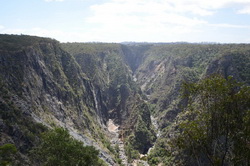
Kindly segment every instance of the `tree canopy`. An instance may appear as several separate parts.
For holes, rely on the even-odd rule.
[[[188,105],[184,110],[182,116],[182,121],[179,126],[180,134],[175,141],[175,143],[180,150],[181,148],[188,159],[187,163],[199,165],[249,165],[250,163],[250,87],[237,82],[232,77],[224,78],[218,75],[214,75],[204,79],[197,83],[184,83],[183,90],[184,98],[188,99]]]
[[[0,147],[0,165],[3,166],[7,166],[12,164],[14,160],[14,158],[17,152],[17,150],[15,146],[15,145],[7,143],[8,144],[5,144],[1,146]]]
[[[92,146],[83,146],[82,142],[76,140],[71,137],[67,130],[66,130],[62,128],[56,128],[53,130],[49,131],[42,134],[42,141],[40,145],[33,150],[35,153],[35,158],[40,161],[42,165],[53,166],[91,166],[102,165],[99,158],[98,159],[98,154],[99,152]]]

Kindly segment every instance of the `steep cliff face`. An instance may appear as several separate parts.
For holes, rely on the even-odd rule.
[[[166,142],[165,138],[172,137],[170,132],[174,132],[174,125],[181,110],[186,105],[186,101],[180,98],[182,83],[191,81],[195,82],[213,73],[219,73],[225,76],[233,75],[239,81],[250,83],[250,45],[173,44],[116,44],[94,43],[90,44],[84,43],[60,43],[54,40],[36,37],[8,35],[0,35],[0,144],[13,143],[18,147],[20,157],[26,166],[32,163],[27,156],[29,149],[39,141],[38,134],[50,128],[56,126],[61,126],[67,128],[72,136],[88,145],[94,145],[100,152],[100,156],[110,165],[116,165],[115,157],[110,151],[114,151],[110,146],[110,134],[107,129],[107,122],[111,120],[119,127],[119,142],[124,142],[126,152],[130,161],[134,158],[138,158],[139,154],[146,154],[153,145],[156,139],[156,132],[153,128],[151,119],[157,119],[155,126],[159,126],[158,138],[155,144],[156,149],[163,146]]]
[[[58,126],[66,127],[75,137],[79,139],[78,134],[87,137],[99,139],[104,131],[108,114],[104,110],[100,111],[97,105],[97,91],[89,79],[81,72],[81,68],[70,54],[61,49],[58,42],[52,40],[40,38],[28,37],[24,36],[26,41],[30,41],[26,46],[19,43],[20,47],[15,48],[11,47],[12,41],[5,42],[4,38],[1,44],[2,46],[0,53],[0,79],[2,92],[1,95],[1,101],[4,111],[1,110],[2,125],[11,128],[16,125],[19,129],[18,122],[12,121],[13,125],[8,123],[9,119],[4,117],[6,113],[21,114],[22,119],[28,118],[35,125],[37,121],[49,127]],[[15,131],[8,132],[2,131],[1,139],[5,139],[6,133],[11,139]],[[22,42],[22,37],[11,36],[18,42]],[[26,132],[26,128],[17,131],[21,133]],[[12,106],[17,109],[6,109]],[[19,145],[18,138],[14,142]],[[28,132],[34,133],[28,129]],[[27,146],[30,148],[33,145]]]
[[[138,89],[132,81],[131,75],[131,71],[121,58],[122,52],[118,44],[73,44],[64,44],[65,51],[66,50],[73,55],[80,66],[83,73],[84,73],[90,78],[93,83],[93,85],[98,91],[98,102],[101,107],[100,108],[104,110],[108,110],[109,114],[109,118],[114,119],[117,124],[122,124],[125,119],[128,112],[126,108],[126,103],[128,96],[132,93],[138,93]]]
[[[173,157],[176,153],[168,143],[176,133],[177,129],[179,128],[178,124],[180,124],[179,113],[186,107],[187,101],[181,98],[182,86],[182,82],[196,82],[212,74],[219,74],[225,77],[232,76],[237,80],[249,84],[250,77],[247,71],[250,71],[250,49],[249,45],[210,45],[188,44],[168,44],[164,45],[153,45],[144,55],[145,59],[144,60],[135,72],[136,79],[141,88],[148,98],[149,103],[153,104],[154,110],[154,114],[157,118],[160,129],[160,134],[155,144],[154,148],[150,153],[148,159],[150,164],[155,165],[159,164],[172,165],[182,159],[177,156],[174,161]]]
[[[1,96],[1,126],[7,130],[1,130],[1,144],[8,142],[12,142],[21,150],[23,146],[27,147],[25,151],[21,151],[20,155],[26,155],[31,147],[36,143],[33,139],[39,140],[37,136],[48,127],[60,126],[67,128],[72,136],[88,145],[94,145],[100,152],[100,157],[111,165],[115,164],[114,156],[110,152],[110,144],[106,125],[108,120],[113,119],[122,129],[119,137],[126,138],[137,133],[134,139],[141,141],[146,138],[148,139],[139,146],[136,143],[132,144],[135,149],[143,153],[153,144],[154,138],[154,133],[150,119],[150,111],[147,105],[141,97],[141,91],[134,82],[132,76],[132,72],[128,64],[125,63],[123,51],[120,44],[70,44],[62,45],[57,41],[38,37],[1,35],[0,40],[0,74]],[[131,125],[146,124],[146,132],[143,137],[135,130],[129,130]],[[32,125],[24,123],[25,119]],[[36,125],[39,130],[34,132]],[[31,162],[27,158],[27,163]],[[129,141],[124,139],[124,142]]]
[[[181,86],[183,82],[195,82],[213,73],[218,73],[223,75],[226,77],[230,75],[234,76],[238,81],[249,82],[249,74],[245,71],[249,71],[249,45],[229,45],[193,44],[155,44],[143,54],[144,59],[135,72],[135,77],[143,92],[148,96],[149,102],[155,105],[155,113],[161,120],[162,129],[163,128],[173,121],[178,114],[181,108],[185,105],[185,101],[180,99]]]
[[[50,125],[51,122],[58,121],[67,124],[73,124],[78,127],[88,128],[91,130],[90,124],[86,125],[83,121],[76,117],[86,117],[85,113],[89,112],[89,114],[98,114],[95,111],[94,95],[92,92],[93,88],[90,81],[85,77],[82,74],[79,67],[71,55],[63,51],[59,48],[58,43],[39,43],[14,52],[10,50],[1,51],[1,81],[4,87],[10,91],[10,93],[16,94],[16,99],[31,107],[24,109],[25,113],[29,114]],[[49,117],[46,111],[51,115]]]
[[[137,70],[139,66],[141,66],[147,56],[146,52],[152,47],[152,44],[138,44],[134,43],[136,44],[121,45],[121,48],[123,52],[123,58],[126,64],[129,66],[133,73],[132,72],[133,76],[136,70]]]
[[[228,51],[220,54],[220,56],[212,61],[208,66],[206,71],[206,75],[210,75],[214,73],[219,73],[225,77],[232,76],[237,80],[241,82],[243,82],[249,84],[250,78],[249,72],[250,68],[249,61],[250,63],[250,55],[249,51],[250,49],[248,45],[239,45],[237,49],[232,47],[232,51]]]
[[[118,44],[101,44],[103,43],[96,44],[68,43],[62,45],[63,48],[74,56],[76,60],[81,67],[82,71],[88,76],[96,87],[99,87],[99,104],[103,106],[102,108],[108,111],[108,117],[113,120],[116,124],[120,125],[121,130],[120,137],[127,138],[132,135],[135,135],[133,146],[137,150],[141,153],[146,153],[153,143],[155,134],[152,127],[150,116],[151,113],[148,106],[143,99],[141,90],[140,89],[133,80],[133,65],[135,70],[137,66],[141,63],[140,57],[137,58],[135,49],[138,53],[141,49],[141,47],[136,48]],[[138,123],[147,124],[145,131],[144,136],[138,133],[135,127]],[[133,58],[139,59],[134,64]],[[140,146],[136,146],[138,142],[142,142]],[[128,138],[125,142],[131,142]]]

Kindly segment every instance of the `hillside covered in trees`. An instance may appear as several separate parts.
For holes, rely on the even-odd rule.
[[[207,44],[173,43],[63,43],[51,39],[22,35],[0,35],[0,164],[5,165],[127,165],[133,164],[145,165],[250,165],[250,159],[250,72],[250,44]]]

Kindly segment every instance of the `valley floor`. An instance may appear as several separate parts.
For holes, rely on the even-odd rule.
[[[117,144],[119,147],[119,157],[122,161],[122,164],[126,166],[128,165],[127,158],[126,154],[125,153],[124,145],[123,141],[119,138],[119,126],[114,124],[113,120],[109,119],[108,124],[107,122],[108,131],[111,133],[112,137],[111,142],[114,148]]]
[[[110,118],[107,124],[108,130],[111,134],[111,142],[113,147],[115,147],[117,144],[119,147],[119,157],[122,161],[122,164],[126,166],[138,166],[139,164],[144,166],[148,166],[150,165],[146,162],[148,161],[140,160],[135,160],[131,163],[128,163],[127,161],[127,157],[125,153],[124,145],[123,141],[119,138],[119,126],[113,123],[115,122],[111,119]],[[158,131],[158,124],[157,123],[156,118],[155,118],[151,116],[152,124],[153,124],[155,128],[158,132],[157,135],[158,136],[160,135],[160,131]],[[147,156],[150,152],[154,147],[154,146],[150,148],[147,154]]]

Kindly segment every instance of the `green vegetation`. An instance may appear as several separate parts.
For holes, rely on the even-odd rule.
[[[42,141],[40,145],[32,150],[32,151],[35,155],[33,156],[43,164],[41,165],[54,166],[73,166],[77,165],[82,166],[98,166],[103,165],[103,163],[98,157],[98,153],[99,153],[94,147],[90,146],[85,146],[80,142],[72,138],[67,131],[61,128],[56,128],[53,130],[49,131],[42,134]]]
[[[140,155],[137,149],[136,151],[133,147],[129,142],[128,140],[125,147],[125,152],[127,156],[128,162],[132,162],[134,160],[132,159],[137,159],[141,156]],[[134,139],[133,136],[132,138]]]
[[[94,84],[98,86],[103,94],[104,102],[112,112],[110,112],[110,116],[121,121],[126,122],[126,128],[131,128],[133,125],[138,126],[132,130],[126,132],[125,137],[134,136],[133,139],[126,139],[126,151],[130,158],[139,158],[139,151],[142,153],[146,153],[147,149],[151,146],[155,138],[153,130],[151,129],[150,112],[148,108],[138,96],[139,90],[132,78],[130,69],[127,63],[123,63],[126,56],[124,51],[125,47],[118,44],[111,44],[95,43],[91,44],[85,43],[65,43],[61,46],[67,51],[73,55],[83,71]],[[110,144],[102,139],[101,139],[104,145],[117,157],[117,154]]]
[[[12,165],[13,162],[16,154],[17,153],[17,149],[16,149],[15,145],[11,144],[3,144],[5,145],[0,146],[0,164],[1,166],[5,166]]]
[[[91,140],[97,142],[110,159],[120,163],[118,146],[112,146],[103,127],[110,117],[120,128],[120,136],[124,140],[125,148],[129,161],[139,158],[141,152],[145,154],[150,147],[155,145],[150,155],[144,158],[153,166],[160,164],[165,165],[240,165],[249,164],[249,105],[250,63],[250,48],[248,44],[195,44],[181,43],[155,44],[140,44],[136,43],[127,45],[119,44],[91,43],[60,43],[51,39],[20,35],[0,35],[0,125],[3,129],[0,134],[0,143],[10,142],[15,144],[17,152],[14,160],[8,161],[14,163],[19,160],[22,165],[36,164],[51,165],[58,161],[61,165],[76,164],[86,165],[86,159],[97,160],[97,151],[91,147],[85,147],[79,142],[72,139],[67,132],[62,129],[56,129],[44,133],[41,141],[39,137],[40,133],[48,130],[41,124],[35,123],[33,118],[47,125],[58,126],[58,123],[71,126],[82,134],[86,134]],[[157,118],[161,136],[156,141],[155,132],[150,117],[152,113]],[[32,147],[36,147],[34,151],[37,157],[34,161],[28,159],[28,153]],[[181,87],[183,82],[187,82],[184,87],[185,97],[181,98]],[[215,73],[222,75],[207,77]],[[55,144],[56,139],[64,143]],[[94,154],[89,157],[85,151]],[[27,159],[27,163],[21,163],[23,159]],[[246,85],[239,83],[234,80],[242,82]]]
[[[73,55],[80,66],[82,70],[82,72],[86,74],[93,82],[102,88],[106,88],[108,87],[116,90],[118,88],[122,85],[128,84],[131,88],[135,89],[135,86],[131,80],[131,76],[130,75],[128,66],[124,63],[122,55],[122,50],[120,44],[92,43],[63,43],[61,45],[63,49]]]
[[[23,164],[25,165],[26,163],[20,155],[19,153],[21,153],[25,155],[27,155],[29,151],[33,146],[37,144],[39,139],[38,136],[40,133],[46,131],[46,127],[39,123],[35,123],[32,118],[23,112],[21,110],[21,106],[14,103],[12,98],[11,97],[11,92],[8,91],[5,87],[0,85],[0,120],[1,124],[0,129],[1,127],[0,134],[0,141],[4,140],[8,142],[12,142],[14,144],[8,144],[4,145],[1,147],[2,151],[1,153],[8,157],[8,153],[11,152],[9,153],[16,152],[15,161],[18,163],[22,165]],[[9,157],[13,157],[10,153]],[[11,150],[9,151],[3,152],[6,150]]]
[[[133,110],[130,115],[128,121],[132,123],[127,124],[125,129],[123,133],[121,133],[123,138],[124,136],[125,138],[125,149],[129,160],[139,158],[139,153],[144,154],[146,154],[148,150],[153,144],[156,138],[155,133],[152,126],[150,116],[150,112],[148,104],[144,102],[142,102],[140,98],[136,98],[135,97],[136,101],[129,105],[129,109]]]
[[[164,165],[169,166],[173,165],[173,159],[174,159],[172,155],[170,154],[172,153],[168,147],[169,147],[168,142],[167,142],[165,137],[161,138],[160,137],[157,141],[157,144],[154,149],[152,149],[149,156],[148,157],[148,162],[150,165],[151,166],[156,166],[160,163],[162,163]],[[176,165],[176,162],[175,163]]]
[[[185,159],[184,163],[188,164],[203,165],[250,165],[250,147],[248,146],[250,139],[250,87],[237,82],[232,77],[224,78],[218,75],[214,75],[195,83],[188,83],[184,84],[184,97],[188,99],[188,105],[182,113],[181,122],[179,125],[179,129],[180,133],[174,141],[173,139],[173,145],[178,147],[183,153]]]
[[[59,42],[55,40],[48,38],[44,38],[32,36],[26,35],[6,35],[0,34],[0,50],[6,50],[17,51],[29,46],[32,46],[36,44],[40,44],[51,43],[58,44]]]
[[[155,141],[155,134],[152,130],[150,126],[149,120],[148,123],[144,118],[144,121],[140,115],[139,117],[136,124],[134,131],[134,137],[131,137],[129,141],[133,146],[133,148],[139,151],[139,152],[144,154],[148,152],[146,151],[152,146],[154,141]]]
[[[234,65],[236,69],[239,74],[240,80],[241,80],[246,83],[250,84],[250,71],[249,73],[250,69],[250,52],[240,51],[242,52],[235,52],[230,54],[232,57],[233,65]]]
[[[158,116],[170,116],[169,120],[173,120],[181,109],[177,107],[181,102],[179,99],[179,93],[177,93],[180,89],[182,81],[191,81],[195,82],[207,75],[214,73],[219,73],[226,77],[232,74],[237,80],[249,83],[250,77],[249,78],[250,49],[249,45],[245,44],[160,44],[156,44],[146,51],[144,56],[144,60],[135,72],[137,76],[139,85],[143,86],[144,90],[150,97],[150,102],[158,105],[156,106]],[[174,116],[169,114],[173,111],[176,113]]]

